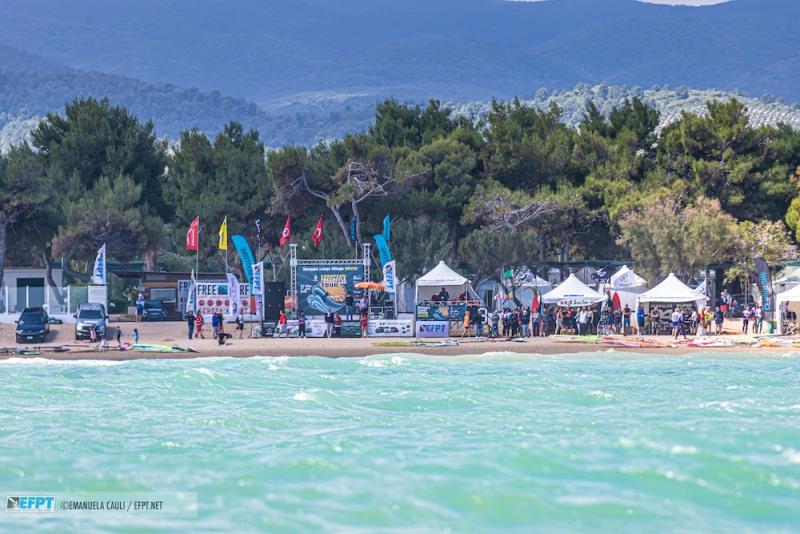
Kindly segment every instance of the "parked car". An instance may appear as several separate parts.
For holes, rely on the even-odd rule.
[[[33,307],[29,308],[25,308],[16,323],[16,343],[31,342],[44,342],[50,330],[50,324],[48,315],[45,309],[41,307]]]
[[[162,302],[150,300],[151,301],[145,301],[142,319],[145,321],[163,321],[167,319],[167,312]]]
[[[77,319],[75,329],[75,336],[76,340],[87,339],[91,339],[91,329],[95,326],[97,333],[97,339],[101,339],[105,337],[108,317],[105,308],[103,304],[90,303],[80,304],[77,313],[73,316]]]

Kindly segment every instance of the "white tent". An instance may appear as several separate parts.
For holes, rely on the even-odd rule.
[[[626,265],[625,265],[610,277],[610,287],[615,290],[642,287],[648,284],[646,280],[639,276]]]
[[[555,288],[541,297],[544,304],[557,304],[562,307],[573,306],[587,306],[606,300],[603,295],[592,289],[578,279],[575,274],[571,274],[565,281]]]
[[[778,290],[788,291],[797,286],[800,285],[800,266],[788,266],[778,273],[772,285]]]
[[[800,315],[800,284],[792,288],[776,295],[775,304],[775,317],[777,320],[777,334],[783,334],[782,321],[783,312],[788,311],[792,311]]]
[[[615,293],[619,296],[620,304],[623,308],[627,306],[632,309],[636,309],[638,296],[647,291],[647,282],[627,266],[625,265],[612,275],[608,284],[603,286],[603,290],[608,292],[612,295]]]
[[[702,308],[708,298],[704,295],[691,288],[679,280],[674,274],[670,273],[667,278],[655,287],[639,295],[637,299],[637,308],[639,303],[646,303],[650,302],[679,304],[686,303],[695,303],[698,310]]]
[[[468,279],[452,270],[444,261],[440,261],[437,266],[417,280],[415,302],[431,301],[434,295],[438,294],[443,287],[448,291],[451,300],[457,300],[461,293],[466,293],[468,299],[478,299],[479,297],[472,287]]]

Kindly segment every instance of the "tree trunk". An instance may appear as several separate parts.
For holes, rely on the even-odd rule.
[[[0,219],[0,290],[3,286],[4,274],[4,268],[6,248],[7,230],[7,221],[4,217]]]
[[[360,218],[357,204],[355,201],[351,201],[351,207],[353,215],[356,221],[356,238],[358,243],[362,243],[363,241],[361,234],[361,218]]]
[[[342,232],[348,247],[352,247],[353,245],[349,235],[349,230],[342,217],[338,206],[329,206],[329,208],[333,214]]]
[[[88,274],[76,271],[75,271],[69,266],[75,254],[77,248],[77,244],[72,244],[62,260],[62,266],[63,272],[67,274],[72,277],[85,282],[89,282],[91,280],[91,276]]]
[[[545,263],[545,251],[546,241],[544,232],[539,232],[538,236],[539,242],[539,262],[543,264]]]
[[[55,294],[57,300],[60,305],[64,305],[66,301],[65,300],[64,296],[59,289],[52,276],[52,269],[50,259],[44,249],[41,253],[42,260],[44,264],[45,268],[45,280],[46,280],[48,289],[50,288],[54,289],[53,293]]]
[[[157,270],[157,250],[147,250],[144,255],[144,267],[145,271],[153,272]]]

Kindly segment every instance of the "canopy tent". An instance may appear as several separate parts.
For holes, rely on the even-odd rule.
[[[773,282],[773,286],[779,291],[788,291],[797,286],[800,285],[800,266],[787,266],[777,274]]]
[[[444,287],[450,295],[450,300],[457,300],[462,293],[466,293],[467,299],[479,299],[479,297],[473,288],[468,279],[457,273],[448,266],[444,261],[440,261],[438,265],[430,271],[419,278],[416,282],[416,291],[415,302],[429,301]]]
[[[647,284],[646,280],[639,276],[626,265],[624,265],[614,274],[610,277],[610,287],[616,290],[633,288],[646,286]]]
[[[775,301],[775,306],[777,322],[777,334],[783,334],[783,313],[787,311],[792,311],[796,313],[800,312],[800,284],[791,289],[777,294]]]
[[[671,303],[675,304],[690,303],[694,303],[699,311],[708,299],[705,295],[698,292],[679,280],[674,274],[670,273],[662,282],[655,287],[643,293],[637,297],[637,308],[639,303]]]
[[[612,296],[617,295],[623,308],[627,306],[632,309],[637,308],[637,297],[641,294],[647,291],[647,281],[638,275],[625,264],[610,277],[609,283],[602,286],[603,290],[608,292]]]
[[[542,302],[545,304],[556,304],[563,307],[572,306],[588,306],[606,300],[603,295],[592,289],[578,279],[575,274],[571,274],[565,281],[552,290],[542,296]]]

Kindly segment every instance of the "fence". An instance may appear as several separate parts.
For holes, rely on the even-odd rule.
[[[8,322],[9,318],[14,318],[27,307],[44,307],[51,316],[61,316],[66,318],[77,312],[78,307],[82,304],[88,302],[88,286],[69,286],[61,288],[28,286],[4,286],[0,289],[0,317],[0,322]]]

